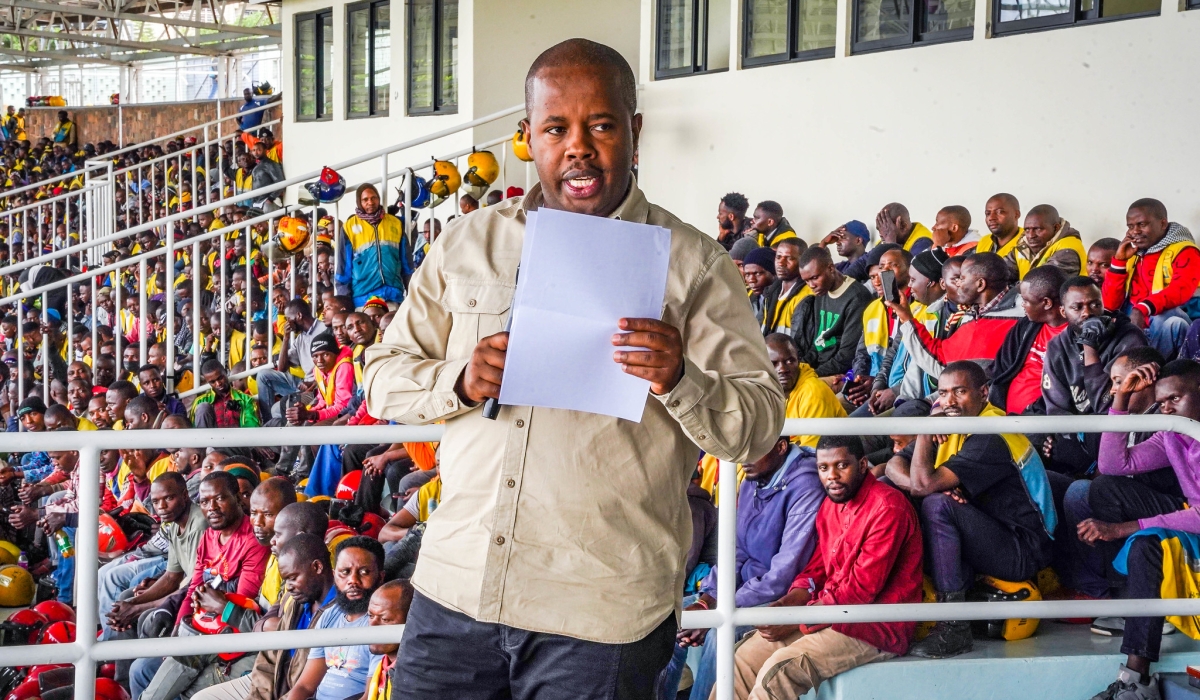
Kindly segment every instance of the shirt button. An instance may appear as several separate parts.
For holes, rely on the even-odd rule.
[[[671,402],[669,406],[672,408],[676,408],[679,406],[680,402],[677,398]]]
[[[477,303],[475,299],[470,299],[468,302],[468,306],[471,307],[475,307]]]
[[[418,418],[421,420],[423,420],[425,419],[425,415],[423,414],[418,414]]]
[[[700,434],[696,437],[700,440],[706,440],[707,438],[708,437],[704,434]]]
[[[520,428],[524,428],[524,423],[523,419],[519,419],[517,420],[516,421],[516,427]]]
[[[452,408],[454,405],[453,401],[449,400],[445,403],[448,408]]]
[[[498,545],[503,545],[505,542],[505,538],[502,536],[497,536],[495,539],[495,543]]]
[[[509,488],[514,488],[515,486],[515,480],[511,479],[507,480],[506,485]]]

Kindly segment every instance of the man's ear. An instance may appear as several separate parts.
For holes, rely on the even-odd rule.
[[[530,124],[528,118],[524,118],[519,121],[518,126],[523,139],[526,143],[532,156],[532,144],[531,139],[532,133]]]

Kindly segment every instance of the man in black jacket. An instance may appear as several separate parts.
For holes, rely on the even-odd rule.
[[[799,350],[799,361],[809,364],[836,392],[841,389],[845,374],[850,370],[862,331],[862,314],[873,297],[864,286],[837,270],[828,251],[819,245],[805,250],[800,259],[800,276],[813,294],[801,300],[791,323],[792,334]]]
[[[1019,291],[1025,314],[1007,334],[992,365],[992,382],[989,394],[989,402],[1013,416],[1030,410],[1045,413],[1040,401],[1044,363],[1049,343],[1066,328],[1060,300],[1060,289],[1067,278],[1060,269],[1050,266],[1032,269],[1020,284]]]
[[[1047,415],[1091,415],[1102,411],[1107,404],[1111,386],[1110,372],[1114,361],[1133,348],[1148,345],[1145,335],[1122,314],[1104,313],[1100,287],[1089,277],[1080,276],[1069,280],[1063,285],[1060,297],[1068,328],[1049,344],[1046,356],[1042,392]],[[1095,450],[1080,442],[1076,435],[1053,435],[1043,443],[1043,454],[1050,458],[1051,469],[1059,471],[1081,471],[1086,469],[1095,458]]]
[[[775,269],[776,279],[763,292],[763,312],[762,329],[765,336],[777,332],[786,334],[791,332],[792,318],[802,293],[807,288],[799,275],[799,260],[807,246],[800,238],[786,238],[775,244]]]

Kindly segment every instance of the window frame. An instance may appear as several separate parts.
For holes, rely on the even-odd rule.
[[[297,122],[331,121],[333,114],[332,106],[328,113],[323,112],[326,97],[325,93],[324,47],[325,43],[324,30],[324,18],[329,17],[332,21],[333,7],[295,14],[293,18],[293,36],[294,84],[296,95],[294,103],[294,117]],[[314,22],[314,70],[315,76],[314,95],[315,102],[313,116],[302,115],[300,104],[301,97],[300,46],[300,23],[311,20]],[[334,91],[332,83],[329,91]],[[331,106],[334,100],[330,99]]]
[[[448,1],[458,4],[458,0],[432,0],[434,14],[433,21],[433,52],[432,67],[433,75],[431,88],[432,94],[432,108],[414,107],[412,92],[412,64],[414,31],[411,31],[413,6],[411,1],[405,0],[404,32],[405,36],[405,111],[407,116],[430,116],[458,114],[458,99],[456,94],[452,105],[447,106],[442,91],[442,84],[444,77],[442,73],[443,59],[443,40],[444,6]]]
[[[836,44],[829,47],[798,51],[799,39],[797,16],[798,4],[804,0],[788,0],[787,15],[787,52],[753,57],[749,56],[752,35],[751,4],[754,0],[742,0],[742,47],[741,54],[742,66],[746,68],[831,58],[835,56]]]
[[[927,2],[923,0],[913,0],[913,8],[908,35],[867,41],[858,41],[859,18],[858,5],[862,0],[852,0],[850,4],[851,22],[850,54],[861,54],[927,45],[933,45],[958,41],[968,41],[974,38],[975,27],[926,32],[920,30],[927,15]],[[973,0],[978,3],[986,0]]]
[[[1104,0],[1094,0],[1095,6],[1090,10],[1081,10],[1081,0],[1071,0],[1072,11],[1046,17],[1004,21],[1000,21],[1001,3],[995,2],[991,12],[992,35],[998,37],[1073,26],[1087,25],[1157,16],[1161,15],[1161,6],[1156,10],[1105,17],[1101,16],[1101,7]],[[1188,0],[1188,9],[1200,8],[1200,0]]]
[[[391,84],[389,87],[387,103],[380,109],[376,102],[377,93],[375,63],[376,56],[375,45],[377,22],[376,8],[380,6],[389,6],[389,37],[394,38],[395,34],[391,27],[392,21],[390,13],[391,0],[363,0],[346,5],[344,21],[346,79],[345,102],[345,119],[361,119],[390,116]],[[368,81],[368,109],[366,113],[355,113],[351,111],[352,66],[351,62],[352,38],[351,17],[354,13],[366,9],[368,20],[366,50],[367,59],[366,70]]]
[[[708,43],[709,15],[708,0],[692,0],[692,54],[689,66],[671,69],[662,69],[660,64],[662,43],[661,21],[664,14],[663,5],[671,0],[655,0],[654,65],[654,80],[661,80],[699,74],[722,72],[728,68],[708,70]]]

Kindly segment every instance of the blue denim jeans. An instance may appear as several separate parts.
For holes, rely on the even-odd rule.
[[[73,603],[73,588],[75,576],[75,556],[64,558],[59,553],[52,540],[49,545],[52,560],[56,566],[53,576],[58,592],[57,600],[72,606]],[[76,528],[70,527],[63,528],[74,547],[76,540]]]
[[[1183,345],[1191,322],[1186,313],[1180,308],[1174,308],[1152,317],[1146,330],[1146,334],[1150,344],[1168,359],[1172,359]]]
[[[1106,575],[1104,558],[1100,549],[1080,542],[1077,535],[1078,524],[1092,516],[1089,498],[1092,482],[1088,480],[1079,480],[1072,483],[1065,494],[1063,506],[1063,526],[1060,530],[1060,537],[1067,538],[1065,550],[1069,552],[1068,560],[1060,563],[1057,567],[1060,578],[1064,585],[1091,597],[1108,597],[1110,584]]]
[[[275,402],[275,396],[285,397],[297,392],[300,382],[299,378],[289,372],[280,372],[276,370],[268,370],[261,373],[256,377],[260,407],[260,414],[264,423],[272,417],[272,408]]]
[[[134,660],[130,668],[129,677],[130,690],[132,700],[137,700],[149,685],[153,679],[157,671],[164,661],[166,657],[146,657]]]
[[[107,614],[121,593],[136,586],[146,579],[161,576],[166,570],[166,557],[158,556],[127,562],[115,560],[101,567],[98,573],[98,609],[102,631],[98,641],[107,641],[116,634],[108,627]]]

